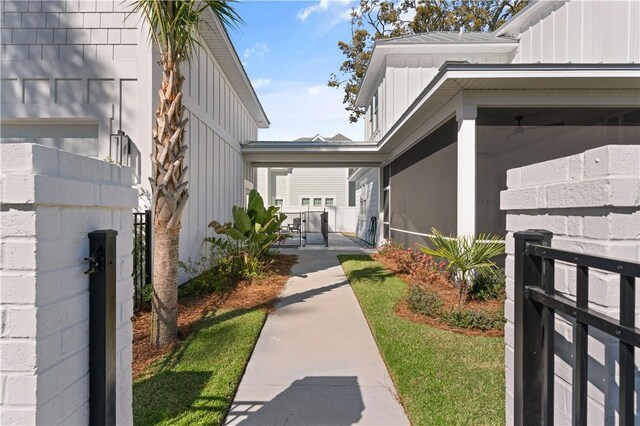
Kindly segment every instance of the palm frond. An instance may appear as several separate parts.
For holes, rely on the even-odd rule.
[[[199,34],[201,26],[205,21],[203,15],[209,9],[224,25],[235,26],[243,21],[232,7],[233,0],[137,0],[134,5],[133,12],[142,14],[149,26],[150,37],[156,45],[164,60],[175,62],[189,61],[195,48],[199,45]]]
[[[482,275],[489,274],[495,269],[496,265],[492,259],[499,255],[504,253],[504,244],[498,236],[493,236],[485,234],[481,234],[477,236],[446,237],[441,232],[436,229],[432,228],[432,234],[429,238],[433,248],[425,246],[418,246],[422,252],[446,261],[447,265],[447,269],[460,271],[465,275],[467,271],[473,271]]]

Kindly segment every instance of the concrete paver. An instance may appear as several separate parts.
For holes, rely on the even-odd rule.
[[[275,312],[268,317],[226,420],[227,425],[408,425],[409,421],[397,400],[394,387],[356,298],[340,266],[335,252],[311,251],[296,251],[299,259]]]

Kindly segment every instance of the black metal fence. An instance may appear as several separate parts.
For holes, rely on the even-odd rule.
[[[134,212],[134,227],[133,231],[134,235],[133,267],[134,289],[134,310],[136,311],[142,308],[144,304],[145,287],[151,285],[151,224],[151,211],[147,210],[144,212]]]
[[[610,335],[619,341],[619,425],[634,425],[634,402],[635,380],[634,347],[640,347],[640,329],[635,327],[635,278],[640,277],[640,264],[551,248],[552,233],[540,229],[514,233],[515,243],[515,332],[514,359],[515,389],[514,423],[521,425],[550,425],[554,423],[554,316],[557,311],[574,319],[573,334],[574,361],[572,387],[572,424],[577,425],[587,425],[588,331],[591,326]],[[589,308],[589,268],[620,274],[620,318],[616,319]],[[575,265],[577,289],[576,301],[555,293],[555,260]]]

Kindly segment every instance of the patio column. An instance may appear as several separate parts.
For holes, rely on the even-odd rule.
[[[475,235],[476,197],[476,126],[477,106],[462,104],[457,111],[456,117],[458,125],[457,144],[457,235]]]

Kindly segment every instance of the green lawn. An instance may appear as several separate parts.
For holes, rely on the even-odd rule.
[[[496,425],[505,423],[504,402],[505,383],[504,374],[504,345],[503,338],[469,337],[399,318],[394,311],[394,306],[404,297],[407,287],[405,283],[367,255],[341,255],[339,258],[359,301],[411,421],[414,426],[420,425],[453,424]]]
[[[151,367],[133,386],[134,424],[139,425],[164,424],[169,425],[194,425],[198,424],[217,425],[223,421],[249,357],[263,325],[266,315],[265,311],[260,309],[250,310],[237,309],[222,312],[203,318],[200,322],[196,331],[171,354]]]

